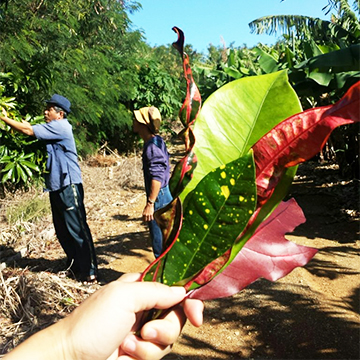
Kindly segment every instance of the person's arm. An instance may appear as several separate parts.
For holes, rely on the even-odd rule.
[[[147,197],[147,202],[143,211],[143,221],[149,222],[148,221],[154,220],[154,204],[158,196],[159,192],[161,188],[161,182],[157,180],[153,179],[151,181],[151,187],[148,198]]]
[[[2,108],[2,116],[0,116],[0,119],[3,121],[12,128],[17,131],[26,135],[33,136],[34,136],[34,132],[32,127],[29,122],[25,121],[19,122],[11,119],[7,117],[7,113],[4,108],[3,110]]]
[[[202,322],[203,303],[199,300],[187,299],[177,306],[185,297],[185,289],[181,287],[169,287],[160,283],[148,282],[136,282],[139,278],[139,274],[129,274],[122,276],[119,280],[108,284],[93,294],[78,307],[74,312],[64,319],[31,337],[17,347],[4,358],[8,360],[21,360],[25,359],[42,360],[108,360],[133,358],[138,359],[160,359],[170,352],[172,344],[176,341],[187,318],[196,326],[200,326]],[[154,309],[166,309],[174,307],[164,318],[150,321],[143,326],[139,322],[144,311]],[[141,338],[133,334],[140,329]]]

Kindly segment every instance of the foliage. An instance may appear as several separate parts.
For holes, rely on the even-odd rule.
[[[90,1],[79,1],[41,2],[35,5],[31,0],[20,1],[15,0],[8,3],[7,9],[2,8],[0,19],[0,38],[1,48],[0,71],[4,70],[13,74],[7,83],[7,94],[12,94],[22,106],[21,113],[38,114],[42,109],[42,101],[54,93],[61,93],[72,101],[72,115],[70,119],[74,125],[74,133],[83,139],[97,143],[110,138],[126,138],[122,131],[128,129],[131,122],[131,113],[130,104],[136,92],[136,50],[141,40],[141,33],[131,32],[129,28],[130,23],[126,11],[135,11],[139,6],[136,2],[100,1],[94,3]]]
[[[134,110],[146,106],[156,106],[160,111],[164,119],[168,118],[175,117],[181,104],[181,91],[180,80],[181,68],[176,66],[175,55],[168,47],[163,46],[154,48],[144,45],[139,51],[139,61],[137,73],[138,75],[138,82],[136,92],[133,101]]]
[[[201,94],[204,101],[216,90],[227,83],[243,77],[261,74],[261,70],[257,62],[257,56],[255,52],[247,47],[235,49],[233,48],[226,49],[212,46],[209,49],[209,57],[205,62],[201,60],[197,59],[194,66],[194,71]]]
[[[181,103],[180,80],[181,67],[177,66],[171,48],[165,47],[151,48],[143,42],[141,32],[132,31],[128,13],[139,10],[140,4],[134,1],[101,0],[97,2],[83,1],[40,2],[36,5],[30,0],[21,1],[15,0],[0,8],[0,47],[2,54],[0,61],[0,71],[12,72],[12,76],[6,80],[7,96],[16,97],[22,115],[28,113],[33,115],[42,112],[42,102],[54,93],[59,93],[69,98],[72,103],[72,112],[68,120],[73,124],[75,138],[79,153],[84,156],[93,151],[102,143],[107,142],[112,148],[116,148],[120,151],[129,151],[133,147],[134,139],[131,128],[133,110],[142,106],[153,105],[158,107],[165,119],[174,118]]]
[[[275,281],[282,277],[296,267],[305,265],[315,254],[316,250],[312,248],[301,246],[286,240],[285,234],[293,231],[297,226],[305,221],[304,215],[294,199],[291,199],[286,202],[281,203],[274,211],[258,228],[253,237],[248,241],[230,264],[217,276],[203,286],[199,288],[189,296],[203,300],[212,299],[215,295],[221,297],[231,296],[244,288],[259,278],[265,278],[271,281]],[[240,276],[234,276],[234,274],[243,274]]]
[[[343,48],[352,44],[357,43],[360,36],[360,27],[359,22],[354,12],[352,11],[348,0],[331,0],[324,9],[329,12],[333,9],[337,10],[337,14],[333,14],[331,21],[327,21],[317,18],[313,18],[305,16],[293,15],[287,15],[267,16],[250,22],[249,26],[252,32],[259,34],[266,33],[271,34],[278,33],[282,33],[286,39],[290,43],[295,40],[303,40],[302,46],[305,48],[308,46],[307,41],[311,39],[316,43],[320,45],[333,44],[339,48]],[[355,5],[358,1],[353,1]]]
[[[233,49],[213,48],[206,65],[201,64],[196,66],[194,71],[198,74],[199,87],[204,99],[208,98],[214,91],[227,83],[244,77],[272,73],[283,70],[287,70],[290,82],[299,97],[304,109],[332,104],[339,100],[348,88],[360,79],[359,63],[360,53],[359,39],[360,35],[360,25],[358,17],[358,3],[354,2],[354,13],[349,5],[349,1],[342,0],[330,1],[325,11],[337,10],[331,21],[294,15],[269,16],[255,20],[249,24],[253,32],[281,33],[284,37],[274,46],[258,45],[252,49],[243,48]],[[342,173],[350,177],[359,177],[359,167],[358,146],[359,133],[357,125],[346,125],[336,130],[331,137],[331,144]],[[349,139],[345,144],[343,139]]]
[[[198,159],[198,165],[195,171],[191,182],[182,194],[182,198],[195,187],[199,180],[215,168],[232,161],[246,154],[253,145],[266,133],[281,120],[301,111],[301,107],[295,93],[287,81],[287,76],[285,72],[271,74],[255,77],[248,77],[229,83],[210,96],[205,103],[194,126],[194,134],[197,139],[206,138],[206,141],[197,141],[193,147]],[[277,100],[281,98],[281,103]],[[241,126],[238,125],[241,120]]]
[[[156,213],[156,217],[163,231],[165,245],[163,254],[146,269],[143,275],[143,280],[164,282],[170,285],[183,285],[189,290],[195,289],[209,283],[217,274],[228,283],[239,282],[239,286],[232,287],[232,294],[255,279],[252,276],[253,266],[245,273],[231,274],[230,280],[221,273],[232,264],[248,241],[259,235],[256,228],[278,207],[290,184],[298,164],[311,158],[322,148],[333,129],[337,126],[360,121],[358,112],[360,83],[354,85],[337,104],[301,112],[283,120],[280,113],[287,107],[280,107],[279,118],[272,123],[267,120],[272,117],[272,111],[261,98],[252,96],[252,103],[247,102],[246,94],[253,95],[252,90],[269,87],[268,83],[274,83],[268,79],[272,74],[258,78],[254,77],[237,80],[239,87],[232,87],[233,93],[223,89],[217,90],[215,99],[204,115],[201,110],[200,115],[211,121],[203,132],[196,134],[196,141],[211,149],[205,157],[197,156],[199,164],[214,159],[210,166],[215,170],[203,174],[192,190],[183,196],[183,203],[177,196],[173,202]],[[262,234],[256,244],[257,254],[252,261],[261,264],[263,254],[271,254],[267,249],[268,244],[278,243],[272,255],[287,254],[286,259],[281,255],[276,278],[286,275],[296,266],[304,265],[315,254],[316,250],[302,251],[295,244],[289,254],[285,249],[289,249],[283,236],[292,226],[302,222],[296,220],[289,226],[286,212],[281,211],[278,218],[285,223],[276,226],[276,232],[270,231],[271,222],[263,225],[267,232],[275,234],[271,240]],[[217,122],[221,124],[221,129],[229,128],[233,136],[227,149],[217,145],[229,136],[220,131]],[[187,86],[187,99],[182,108],[188,115],[195,99],[190,95],[198,93],[190,90]],[[207,298],[214,298],[228,294],[220,282]],[[266,266],[260,276],[272,277],[273,263],[270,259],[270,266]],[[290,89],[286,82],[280,82],[277,89],[279,94]],[[219,158],[224,152],[226,156],[235,152],[235,159],[231,162]],[[224,99],[230,97],[229,103],[238,104],[223,107]],[[264,103],[264,116],[257,117],[259,111],[257,107],[261,108]],[[272,107],[282,103],[282,97],[278,96]],[[186,78],[192,71],[184,66]],[[220,141],[216,143],[213,131],[218,135]],[[176,47],[182,55],[182,47],[178,46],[178,40]],[[256,117],[251,121],[246,121],[246,113],[249,119]],[[242,111],[234,111],[235,105]],[[294,215],[302,215],[296,209]],[[264,84],[260,87],[256,80]],[[187,163],[182,165],[187,171]],[[293,103],[299,106],[296,98]],[[183,56],[183,63],[188,59]],[[189,127],[192,122],[185,122]],[[196,289],[192,295],[196,297]],[[299,252],[304,254],[299,258]],[[227,117],[223,113],[232,115]],[[238,141],[241,149],[239,153]],[[247,278],[244,284],[243,277]]]
[[[348,88],[360,79],[360,48],[359,44],[360,36],[359,7],[358,1],[353,1],[353,12],[348,0],[331,0],[324,9],[328,13],[333,10],[337,12],[331,16],[331,21],[291,15],[285,16],[273,16],[256,20],[249,24],[253,31],[260,33],[278,31],[282,33],[284,40],[278,43],[279,58],[270,58],[268,51],[259,52],[260,59],[268,59],[274,69],[282,67],[289,68],[289,79],[301,100],[303,107],[306,108],[331,104],[340,99]],[[348,125],[335,130],[331,138],[331,146],[336,155],[336,160],[344,177],[351,178],[359,178],[359,129],[357,125]],[[263,71],[270,70],[262,66]]]
[[[14,134],[13,130],[6,126],[1,121],[0,128],[0,169],[1,177],[0,182],[10,188],[15,188],[27,186],[31,183],[39,181],[41,173],[45,171],[46,163],[45,150],[42,144],[35,139],[19,133]],[[5,87],[0,83],[0,106],[8,110],[8,116],[21,122],[21,118],[14,98],[9,98],[2,96]],[[42,117],[32,119],[28,116],[24,119],[34,124],[40,121]]]
[[[13,182],[19,183],[21,180],[25,185],[28,179],[33,177],[32,171],[39,172],[39,168],[33,163],[34,159],[33,153],[28,154],[12,152],[11,156],[6,155],[1,158],[0,163],[4,168],[0,171],[4,174],[1,180],[2,184],[9,180]]]

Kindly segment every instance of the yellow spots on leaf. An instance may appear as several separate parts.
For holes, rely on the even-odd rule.
[[[189,215],[193,215],[193,211],[191,210],[189,210]]]
[[[222,228],[222,225],[220,223],[218,227],[221,228]]]
[[[226,199],[228,198],[230,194],[230,190],[229,190],[228,186],[224,185],[222,187],[221,185],[221,190],[222,194]]]
[[[167,279],[164,278],[163,282],[165,283],[163,284],[167,284],[168,283]]]
[[[202,205],[205,206],[206,206],[206,202],[203,202]]]
[[[208,225],[206,224],[204,224],[203,227],[206,231],[208,229]]]
[[[244,197],[240,195],[239,197],[239,201],[242,202],[246,199]]]
[[[220,166],[221,171],[222,170],[226,168],[226,165],[224,164]]]
[[[254,213],[253,212],[252,210],[249,210],[249,213],[250,215]]]
[[[222,179],[225,179],[226,177],[226,172],[223,171],[223,173],[222,171],[220,175]]]
[[[210,209],[205,209],[205,211],[208,215],[210,213]]]
[[[212,246],[212,249],[215,251],[217,251],[217,248],[214,246]]]
[[[230,183],[233,187],[235,184],[235,179],[231,178],[233,179],[230,179]]]

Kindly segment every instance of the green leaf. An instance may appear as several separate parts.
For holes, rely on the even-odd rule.
[[[25,184],[27,181],[27,179],[28,177],[26,173],[20,164],[18,164],[16,165],[16,169],[18,176],[16,182],[19,182],[21,179]]]
[[[248,77],[236,80],[224,86],[211,95],[205,102],[194,126],[194,131],[196,142],[193,150],[198,158],[198,165],[193,174],[193,178],[181,195],[181,199],[185,199],[187,195],[207,173],[222,165],[230,162],[242,156],[265,134],[281,121],[302,110],[298,97],[288,82],[286,72],[282,71],[276,73],[253,77]]]
[[[4,169],[1,170],[1,172],[5,172],[9,170],[14,168],[15,164],[13,162],[9,162],[9,164],[8,162]]]
[[[230,257],[227,263],[228,265],[233,260],[240,251],[247,241],[249,240],[263,220],[267,218],[280,203],[287,194],[297,170],[298,166],[294,166],[286,169],[279,183],[271,197],[260,210],[256,217],[255,221],[251,225],[246,231],[246,233],[241,237],[240,241],[236,242],[232,248]],[[221,273],[227,266],[226,264],[221,270]]]
[[[325,72],[312,71],[309,75],[308,77],[313,80],[317,83],[323,86],[328,86],[333,78],[333,74]]]
[[[353,45],[353,46],[314,57],[311,58],[295,66],[295,69],[303,69],[308,68],[310,72],[316,69],[320,69],[317,71],[326,72],[330,71],[333,72],[358,71],[360,67],[360,45]]]
[[[234,79],[238,79],[242,77],[243,75],[240,71],[233,67],[225,67],[224,70],[225,73],[230,76],[234,78]]]
[[[230,163],[221,166],[214,170],[205,177],[189,195],[183,213],[183,224],[178,238],[167,254],[163,276],[163,282],[170,285],[183,281],[195,275],[205,266],[228,250],[245,227],[249,219],[254,212],[256,205],[255,171],[252,150],[248,154]]]
[[[8,172],[3,175],[5,176],[3,176],[1,181],[3,182],[1,183],[4,183],[12,178],[12,174],[13,174],[14,167],[12,167]]]
[[[31,162],[24,160],[22,161],[21,162],[22,166],[29,168],[38,172],[40,172],[40,171],[39,167],[35,164]]]
[[[279,70],[278,62],[277,62],[275,58],[258,47],[254,49],[254,50],[257,55],[260,56],[259,61],[260,66],[263,71],[267,74],[275,72]]]
[[[7,163],[12,161],[12,157],[8,156],[10,155],[6,155],[4,156],[0,159],[0,163]]]

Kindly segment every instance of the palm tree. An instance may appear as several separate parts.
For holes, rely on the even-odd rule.
[[[261,33],[272,34],[280,33],[290,42],[295,39],[302,40],[313,40],[318,44],[336,44],[339,48],[343,48],[359,42],[360,36],[360,26],[359,19],[355,13],[359,14],[359,0],[355,0],[353,5],[354,11],[352,11],[348,0],[328,0],[328,4],[323,9],[327,15],[333,8],[337,12],[331,16],[331,22],[317,18],[297,15],[280,15],[268,16],[257,19],[249,23],[250,28],[252,33],[263,34]]]

